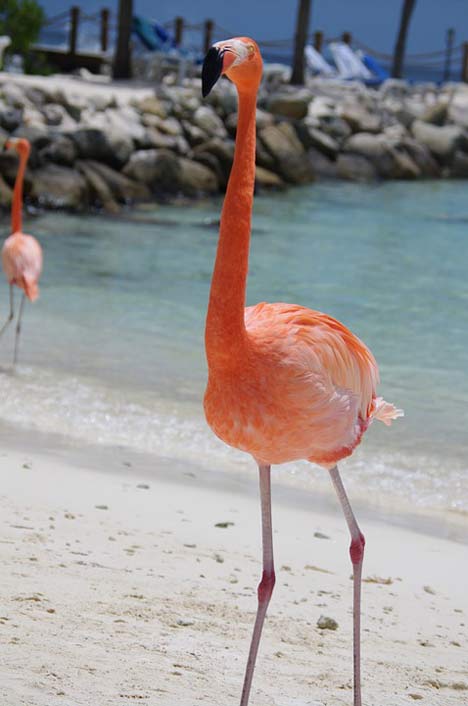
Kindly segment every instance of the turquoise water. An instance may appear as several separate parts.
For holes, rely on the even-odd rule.
[[[321,184],[256,198],[247,303],[263,300],[296,302],[330,313],[354,330],[372,349],[381,367],[381,395],[405,409],[406,417],[389,428],[374,424],[354,456],[342,466],[351,490],[382,504],[468,513],[467,462],[468,382],[468,184],[462,181],[365,185]],[[44,247],[45,262],[40,301],[26,309],[19,370],[11,375],[12,333],[1,341],[0,355],[2,394],[0,418],[25,428],[53,431],[91,443],[119,444],[170,458],[190,458],[192,462],[222,471],[254,472],[247,456],[223,446],[205,426],[201,404],[206,375],[203,347],[203,326],[216,242],[220,200],[189,205],[155,207],[118,218],[45,214],[28,219],[27,229],[38,237]],[[329,482],[321,470],[296,463],[277,471],[282,479],[314,488]],[[7,313],[7,288],[5,284],[2,310]]]

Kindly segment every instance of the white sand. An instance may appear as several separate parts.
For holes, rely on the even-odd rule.
[[[2,516],[0,603],[0,706],[111,706],[141,703],[162,706],[225,706],[238,704],[246,654],[256,606],[255,590],[260,571],[259,505],[254,481],[241,493],[233,478],[231,491],[218,489],[221,483],[190,469],[160,467],[157,478],[147,463],[120,450],[83,453],[78,467],[74,455],[56,447],[51,439],[49,451],[35,449],[32,440],[27,452],[5,450],[0,457],[0,511]],[[388,583],[363,583],[363,689],[365,706],[397,706],[417,700],[429,706],[460,705],[468,703],[468,550],[464,545],[365,520],[362,524],[368,542],[363,575],[389,579]],[[351,705],[352,701],[351,585],[347,530],[341,515],[316,514],[302,497],[299,509],[274,497],[275,548],[278,578],[262,642],[251,701],[251,706]],[[315,624],[322,614],[338,620],[339,629],[320,631]],[[225,529],[214,527],[217,522],[235,523]],[[313,537],[318,530],[330,539]]]

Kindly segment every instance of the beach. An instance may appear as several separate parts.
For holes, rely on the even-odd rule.
[[[169,706],[235,704],[238,700],[256,604],[255,588],[261,571],[260,518],[255,469],[248,478],[234,476],[228,481],[188,463],[173,464],[121,448],[97,448],[66,444],[44,436],[15,434],[0,456],[1,507],[3,530],[1,542],[0,625],[2,659],[1,706],[109,705],[142,703]],[[363,692],[366,705],[397,706],[417,700],[430,706],[462,706],[468,693],[467,620],[468,611],[466,545],[364,517],[360,522],[367,539],[363,577]],[[351,704],[352,697],[352,588],[347,529],[338,506],[320,510],[313,495],[279,493],[273,472],[273,511],[277,582],[270,606],[253,687],[252,704],[287,706]],[[336,630],[317,628],[320,616],[332,618],[339,624]]]
[[[203,351],[203,325],[216,241],[220,202],[215,200],[193,205],[137,210],[117,219],[50,213],[27,214],[25,229],[40,239],[45,256],[40,300],[25,309],[19,364],[11,371],[14,330],[5,332],[0,351],[0,499],[2,515],[0,605],[0,706],[110,706],[140,703],[156,706],[238,704],[256,604],[256,589],[261,573],[260,516],[256,470],[250,457],[223,445],[206,426],[201,405],[207,370]],[[341,465],[342,476],[367,541],[363,589],[363,690],[365,706],[398,706],[418,700],[429,706],[460,706],[467,701],[467,575],[466,404],[466,198],[463,183],[435,182],[430,184],[318,185],[255,200],[248,301],[299,301],[332,314],[350,326],[374,350],[380,365],[382,394],[407,414],[390,429],[373,423],[359,449]],[[352,589],[348,531],[325,471],[303,462],[273,468],[273,515],[277,578],[253,684],[252,706],[343,706],[352,702]],[[337,630],[318,628],[320,616],[337,621]]]

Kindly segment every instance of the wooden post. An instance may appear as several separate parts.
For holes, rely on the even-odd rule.
[[[180,46],[182,44],[184,25],[184,18],[179,16],[175,18],[174,28],[175,42],[176,46]]]
[[[345,31],[342,35],[342,42],[348,45],[351,45],[352,43],[352,36],[350,32]]]
[[[304,85],[304,50],[307,38],[308,32],[310,13],[311,0],[299,0],[299,7],[296,22],[296,28],[294,44],[294,51],[292,72],[290,82],[293,85]]]
[[[110,12],[108,8],[102,8],[101,11],[100,39],[101,51],[106,52],[108,48],[109,21]]]
[[[467,83],[468,83],[468,42],[464,42],[463,45],[462,71],[461,76],[461,81]]]
[[[455,33],[455,29],[449,28],[446,35],[446,51],[443,81],[446,82],[450,80],[451,67],[452,55]]]
[[[313,45],[317,52],[321,53],[323,44],[323,32],[321,31],[316,31],[314,34],[314,41]]]
[[[402,78],[407,36],[412,15],[415,6],[416,0],[403,0],[399,29],[393,55],[393,60],[391,72],[392,78]]]
[[[205,55],[210,48],[212,44],[213,31],[214,27],[214,21],[210,19],[205,21],[204,28],[204,42],[203,49]]]
[[[72,6],[70,10],[70,22],[69,45],[69,52],[71,55],[75,55],[77,50],[78,35],[78,31],[80,15],[80,8],[77,6]]]
[[[133,10],[133,0],[119,0],[118,17],[118,32],[113,67],[113,79],[126,79],[131,78],[131,48],[130,41]]]

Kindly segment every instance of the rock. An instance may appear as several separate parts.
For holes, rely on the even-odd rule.
[[[421,173],[418,167],[407,153],[402,149],[399,150],[391,144],[387,136],[383,134],[377,135],[366,133],[356,133],[349,138],[345,143],[344,148],[345,152],[357,154],[365,157],[373,163],[380,176],[392,179],[413,179],[418,177]]]
[[[99,173],[111,190],[115,198],[122,203],[129,203],[137,201],[146,201],[150,199],[150,191],[144,184],[136,182],[128,177],[104,164],[96,162],[92,160],[88,160],[88,164],[92,166],[95,171]]]
[[[223,190],[226,189],[228,176],[222,167],[218,158],[213,154],[206,152],[197,152],[193,154],[193,159],[209,168],[217,177],[219,187]]]
[[[162,133],[159,129],[153,128],[147,128],[144,134],[144,139],[137,141],[138,147],[146,149],[155,148],[164,148],[172,150],[178,150],[179,141],[178,138]]]
[[[205,193],[212,194],[218,192],[218,179],[211,169],[200,163],[184,158],[179,158],[180,169],[179,178],[179,187],[182,192],[187,195],[194,196],[200,193]]]
[[[468,85],[460,83],[456,85],[451,96],[448,107],[448,113],[447,118],[452,122],[464,128],[468,128]]]
[[[464,152],[460,151],[456,151],[451,164],[449,173],[451,178],[461,178],[465,179],[468,178],[468,154]]]
[[[31,191],[31,198],[38,202],[40,206],[55,208],[68,208],[80,210],[88,204],[88,190],[86,182],[82,175],[78,172],[67,167],[60,166],[53,164],[49,164],[40,168],[34,172],[34,178]]]
[[[0,208],[5,209],[10,209],[12,201],[13,191],[6,182],[0,173]]]
[[[24,94],[30,102],[32,104],[36,106],[43,106],[49,99],[47,92],[36,86],[30,86],[26,85],[24,88]]]
[[[419,169],[422,177],[436,178],[440,176],[440,167],[425,144],[421,144],[411,137],[407,137],[401,142],[400,146],[404,148]]]
[[[414,137],[417,141],[426,145],[435,156],[444,161],[448,161],[453,155],[464,139],[464,132],[459,126],[449,125],[442,127],[438,127],[422,121],[423,120],[415,120],[411,127],[411,131]]]
[[[14,185],[18,169],[19,160],[18,159],[18,155],[12,150],[0,151],[0,172],[7,184],[11,187]],[[32,181],[32,172],[28,165],[26,170],[23,189],[25,194],[29,193]]]
[[[40,150],[39,155],[40,161],[47,161],[52,162],[66,166],[72,166],[77,157],[77,147],[71,138],[63,135],[60,135],[44,148]]]
[[[186,137],[188,141],[191,146],[195,146],[207,141],[209,138],[206,132],[199,127],[191,124],[187,119],[186,121],[182,121],[182,126]]]
[[[347,122],[341,118],[335,115],[326,115],[321,118],[319,122],[320,128],[322,131],[328,134],[336,140],[339,141],[346,139],[352,134],[351,128]]]
[[[358,107],[346,107],[342,109],[341,116],[349,125],[353,132],[379,133],[382,128],[382,123],[381,119],[378,115],[370,113]]]
[[[100,129],[88,127],[84,127],[75,131],[70,135],[75,142],[80,159],[94,159],[119,168],[126,164],[132,154],[134,147],[132,139],[114,128],[105,131]]]
[[[411,180],[421,177],[421,170],[408,153],[401,149],[396,148],[392,150],[393,163],[391,172],[388,174],[388,178],[397,179],[407,179]]]
[[[267,188],[285,188],[285,184],[283,180],[276,174],[264,168],[257,165],[255,172],[255,180],[256,186]]]
[[[159,99],[154,96],[149,96],[138,102],[134,106],[142,113],[149,113],[157,116],[161,118],[165,118],[167,116],[167,112],[165,106]]]
[[[62,131],[70,131],[76,129],[77,125],[76,121],[71,117],[63,106],[58,104],[48,104],[42,107],[42,114],[47,125],[54,126],[60,126]]]
[[[123,173],[130,178],[147,185],[153,191],[172,193],[176,193],[179,188],[180,167],[178,159],[172,152],[162,149],[159,150],[154,149],[150,150],[140,150],[133,153],[124,168]]]
[[[302,122],[297,125],[296,129],[299,137],[306,150],[313,148],[318,150],[330,158],[335,159],[339,150],[339,145],[335,139],[320,130],[310,126],[307,122]]]
[[[198,146],[193,149],[194,157],[201,153],[206,153],[214,155],[217,159],[222,170],[223,179],[220,182],[223,187],[226,185],[230,174],[234,153],[234,143],[230,140],[222,140],[218,138],[214,138]]]
[[[279,174],[287,181],[293,183],[305,183],[313,180],[313,174],[303,146],[298,138],[294,129],[289,123],[283,122],[278,125],[274,125],[268,126],[259,132],[259,136],[266,150],[272,155],[275,160]]]
[[[2,91],[5,102],[10,107],[18,109],[23,109],[26,107],[32,107],[33,105],[26,96],[20,86],[10,81],[2,85]]]
[[[367,182],[376,180],[378,176],[377,170],[370,160],[363,156],[356,154],[340,154],[337,159],[336,163],[337,175],[338,177],[346,180],[362,182]]]
[[[203,105],[203,106],[198,107],[193,116],[194,124],[211,136],[223,139],[227,137],[227,131],[221,119],[211,107]]]
[[[256,164],[270,171],[274,171],[276,166],[276,162],[274,157],[267,151],[260,140],[257,140],[256,147]]]
[[[311,97],[308,92],[298,91],[299,92],[289,93],[281,92],[270,95],[266,104],[267,110],[272,114],[292,119],[302,120],[307,115],[308,111],[308,107]]]
[[[336,161],[332,161],[321,152],[313,148],[308,149],[308,156],[311,167],[316,178],[321,179],[337,179],[338,176],[337,171],[337,165]]]
[[[119,213],[120,209],[117,203],[114,199],[111,190],[98,172],[94,170],[92,165],[82,160],[77,160],[76,165],[77,169],[82,173],[88,185],[92,203],[98,207],[102,207],[104,211],[113,214]]]
[[[28,140],[33,148],[38,150],[48,145],[52,140],[48,130],[44,125],[20,125],[13,133],[13,137],[20,137]]]
[[[430,106],[421,114],[420,119],[425,122],[433,124],[438,126],[442,126],[446,121],[448,113],[448,105],[449,105],[447,101],[440,101]]]
[[[330,617],[325,616],[321,615],[317,621],[317,627],[321,629],[324,629],[335,630],[339,627],[337,621]]]
[[[14,108],[5,108],[0,111],[0,126],[8,132],[12,132],[18,128],[22,121],[22,109]]]

